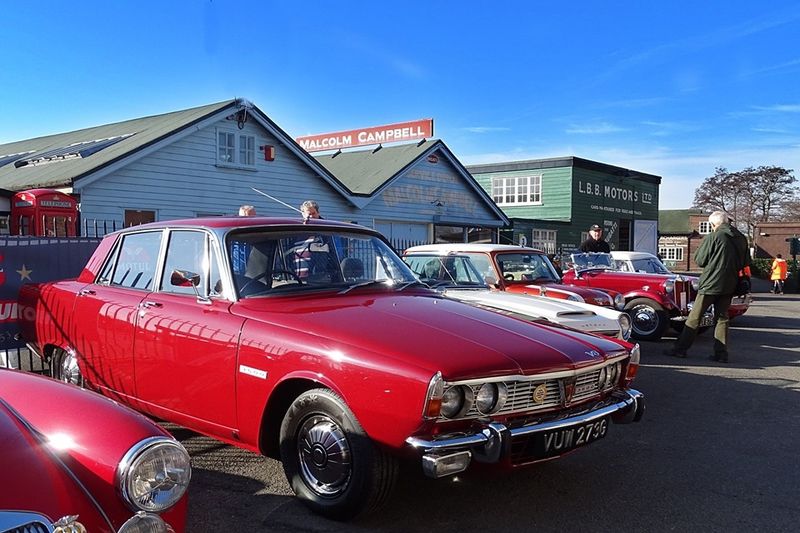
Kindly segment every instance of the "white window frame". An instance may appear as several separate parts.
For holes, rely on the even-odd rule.
[[[539,249],[548,254],[556,254],[557,238],[557,230],[547,229],[531,229],[531,247]]]
[[[246,169],[251,170],[255,170],[256,166],[256,138],[257,137],[233,130],[218,128],[216,131],[216,165],[222,167]]]
[[[707,221],[701,221],[699,224],[698,232],[701,234],[709,234],[712,232],[711,223]]]
[[[664,246],[659,248],[659,254],[663,260],[670,261],[684,261],[684,248],[680,246]]]
[[[542,183],[542,174],[537,175],[521,176],[503,176],[493,177],[491,183],[492,198],[498,206],[512,206],[541,205]]]

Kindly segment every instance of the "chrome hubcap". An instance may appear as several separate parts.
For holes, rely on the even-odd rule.
[[[351,477],[352,469],[350,445],[344,432],[336,423],[326,416],[316,415],[307,419],[298,430],[297,446],[301,473],[306,485],[320,495],[327,496],[336,495],[345,489]]]
[[[640,334],[648,334],[654,332],[658,326],[659,319],[655,310],[650,307],[637,307],[632,315],[632,320],[633,326]]]
[[[73,354],[67,352],[62,354],[59,367],[60,374],[59,379],[64,382],[80,385],[81,379],[80,368],[79,370],[77,359]]]

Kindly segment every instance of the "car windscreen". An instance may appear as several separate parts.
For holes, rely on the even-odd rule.
[[[253,230],[233,232],[227,236],[226,243],[234,284],[240,297],[246,297],[313,289],[339,289],[371,283],[383,283],[389,286],[416,281],[415,276],[385,242],[373,235],[322,230],[309,228],[295,231],[281,231]]]
[[[415,255],[405,256],[404,260],[421,281],[432,287],[453,287],[488,288],[481,274],[467,256]]]
[[[645,258],[643,259],[636,259],[632,260],[634,271],[639,272],[662,274],[670,274],[670,272],[661,262],[656,259],[650,258]]]
[[[614,259],[608,253],[582,253],[580,254],[571,254],[571,265],[578,268],[580,270],[601,269],[616,270]]]
[[[504,253],[496,255],[496,260],[501,274],[506,281],[542,282],[547,281],[559,282],[560,278],[546,255],[537,253]]]

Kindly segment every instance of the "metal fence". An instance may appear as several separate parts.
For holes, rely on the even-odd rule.
[[[14,347],[0,350],[0,368],[23,370],[41,374],[50,375],[50,369],[49,365],[43,361],[33,352],[26,347]]]

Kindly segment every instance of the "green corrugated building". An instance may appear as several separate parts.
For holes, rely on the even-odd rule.
[[[507,232],[507,240],[541,248],[550,253],[566,253],[576,248],[586,239],[588,227],[595,223],[603,226],[605,239],[617,250],[638,250],[656,253],[660,176],[575,157],[564,157],[467,166],[467,169],[513,222],[513,229]]]

